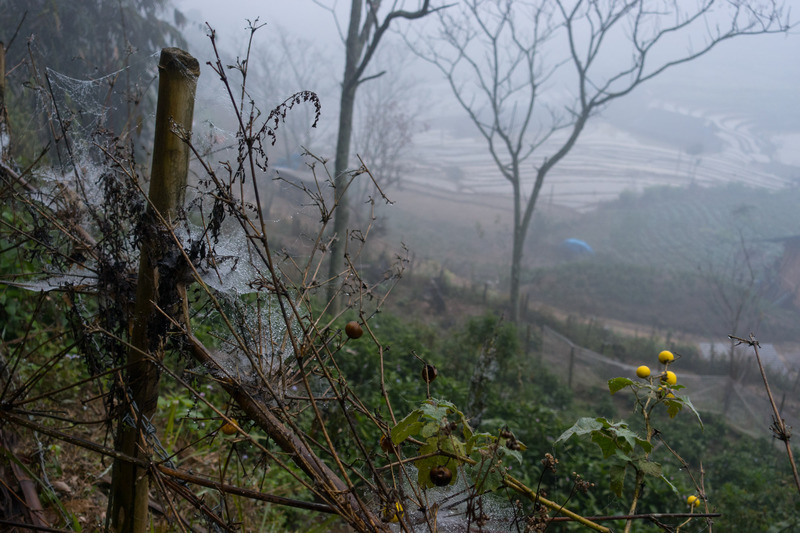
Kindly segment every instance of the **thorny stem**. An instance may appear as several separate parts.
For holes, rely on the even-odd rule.
[[[635,487],[632,501],[627,515],[634,515],[640,498],[643,486],[643,482],[645,473],[640,469],[636,469]],[[654,431],[651,424],[650,415],[653,407],[650,407],[653,397],[651,393],[642,407],[643,418],[645,422],[646,436],[647,443],[651,443]],[[634,519],[628,518],[623,533],[630,533]],[[649,452],[645,452],[645,458],[649,457]]]
[[[700,467],[700,472],[701,476],[700,483],[696,480],[688,464],[663,438],[659,432],[655,432],[655,435],[673,456],[679,461],[694,484],[699,496],[702,500],[707,514],[709,513],[709,508],[703,484],[703,479],[704,471],[702,465]],[[708,530],[711,531],[713,521],[711,517],[707,517],[707,522]],[[686,522],[681,524],[676,530],[676,532],[689,521],[688,519]],[[692,513],[694,517],[704,516],[704,515]]]
[[[793,474],[794,479],[799,495],[800,493],[800,477],[790,443],[791,432],[787,427],[785,421],[781,416],[773,397],[760,356],[759,351],[760,344],[751,332],[749,339],[745,339],[731,335],[728,335],[730,339],[736,341],[740,344],[749,344],[754,350],[755,356],[765,387],[773,413],[773,425],[771,428],[775,437],[782,441],[785,446]]]

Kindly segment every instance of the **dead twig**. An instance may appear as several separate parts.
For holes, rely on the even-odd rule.
[[[798,492],[800,495],[800,477],[790,444],[791,432],[790,428],[786,425],[785,420],[780,416],[780,412],[774,400],[760,356],[759,351],[760,344],[753,334],[751,333],[748,340],[732,335],[727,336],[732,340],[742,344],[746,344],[752,347],[756,357],[756,361],[760,371],[770,403],[773,413],[773,424],[770,428],[774,437],[784,442]]]

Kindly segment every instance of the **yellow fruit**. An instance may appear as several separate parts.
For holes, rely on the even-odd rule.
[[[672,385],[676,385],[677,383],[677,377],[675,373],[671,371],[667,371],[664,378],[662,378],[667,384]]]
[[[699,506],[701,502],[700,498],[694,495],[692,495],[687,498],[687,504],[693,507]]]
[[[659,386],[657,390],[658,394],[663,396],[666,398],[670,399],[675,398],[675,396],[669,389]]]
[[[660,363],[665,364],[669,363],[673,361],[674,361],[674,355],[671,351],[664,350],[659,353],[658,358]]]
[[[389,504],[383,508],[383,520],[386,522],[390,522],[394,523],[399,522],[399,518],[403,513],[403,506],[399,502],[395,502],[393,507],[391,504]]]
[[[226,422],[221,429],[222,433],[226,435],[232,435],[238,433],[237,423],[235,419],[230,419],[230,422]]]
[[[650,376],[651,372],[648,366],[642,365],[643,366],[639,366],[636,370],[636,375],[640,378],[646,378]]]

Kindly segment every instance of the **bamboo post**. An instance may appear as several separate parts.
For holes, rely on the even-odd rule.
[[[179,48],[164,48],[160,56],[158,97],[149,198],[150,202],[144,225],[136,298],[133,314],[131,344],[128,354],[129,371],[123,384],[125,399],[117,430],[116,448],[130,457],[148,459],[150,420],[156,410],[159,392],[159,369],[150,359],[162,360],[167,322],[159,310],[167,310],[178,300],[175,275],[181,254],[171,253],[173,245],[168,233],[172,230],[157,222],[162,219],[170,223],[175,220],[183,204],[188,172],[189,148],[173,129],[191,132],[196,84],[200,73],[198,60]],[[118,533],[146,533],[148,529],[149,482],[146,468],[120,459],[114,462],[112,490],[109,505],[112,530]]]

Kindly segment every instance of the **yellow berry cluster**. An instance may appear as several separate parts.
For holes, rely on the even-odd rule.
[[[658,359],[660,363],[665,365],[665,371],[659,376],[662,383],[668,386],[677,384],[677,377],[675,373],[666,369],[675,359],[674,354],[667,350],[663,350],[658,355]],[[645,379],[651,377],[651,369],[645,365],[641,365],[636,370],[636,375],[640,378]],[[668,396],[672,394],[667,391]]]

